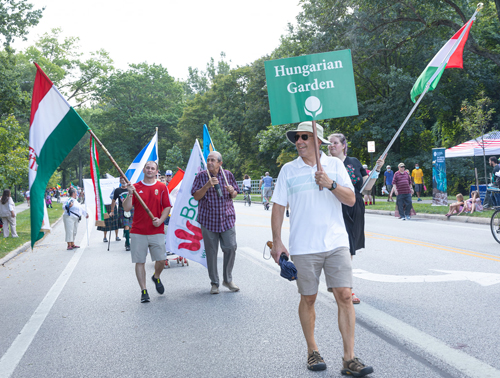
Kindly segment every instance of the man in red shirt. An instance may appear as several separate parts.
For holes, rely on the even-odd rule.
[[[146,276],[145,265],[147,253],[149,248],[152,261],[155,261],[155,272],[152,279],[155,284],[158,294],[164,294],[164,287],[160,280],[160,275],[164,268],[166,252],[164,237],[164,229],[163,224],[169,213],[171,208],[171,204],[169,198],[168,190],[165,184],[156,180],[158,169],[158,164],[154,161],[147,161],[143,170],[144,179],[136,184],[129,184],[125,186],[129,194],[123,202],[124,211],[130,211],[134,206],[134,217],[131,232],[131,248],[132,262],[136,264],[135,269],[137,278],[142,291],[141,296],[141,302],[149,302],[150,299],[146,287]],[[152,213],[154,218],[151,219],[138,200],[136,195],[139,195]]]

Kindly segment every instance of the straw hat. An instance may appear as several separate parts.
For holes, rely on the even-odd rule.
[[[311,121],[307,121],[299,124],[297,129],[295,130],[291,130],[286,132],[287,139],[293,144],[295,144],[295,136],[297,132],[313,132],[312,123]],[[320,139],[322,143],[321,145],[331,145],[331,143],[327,140],[323,138],[323,127],[317,123],[316,124],[316,129],[318,138]]]

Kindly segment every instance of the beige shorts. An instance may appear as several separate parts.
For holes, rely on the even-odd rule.
[[[163,234],[148,235],[134,234],[130,234],[131,238],[131,251],[132,263],[145,263],[146,261],[147,253],[149,248],[151,256],[151,261],[161,261],[166,259],[165,235]]]
[[[297,282],[298,292],[302,295],[312,295],[317,294],[320,280],[321,272],[324,269],[327,289],[343,287],[352,288],[352,271],[351,256],[348,247],[341,247],[334,250],[326,252],[311,254],[298,255],[290,256],[297,269]]]

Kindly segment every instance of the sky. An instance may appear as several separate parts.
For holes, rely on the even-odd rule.
[[[159,64],[167,68],[170,75],[178,79],[187,79],[189,66],[204,70],[211,57],[218,61],[221,51],[225,52],[232,68],[249,64],[263,56],[269,54],[279,46],[281,36],[287,33],[287,23],[296,24],[296,17],[300,11],[298,0],[255,0],[251,1],[223,0],[202,1],[198,0],[185,1],[157,0],[139,1],[93,0],[78,1],[58,0],[28,0],[37,9],[45,7],[42,18],[37,26],[31,29],[26,42],[22,42],[18,38],[13,45],[18,50],[33,44],[43,34],[58,26],[63,30],[62,37],[73,36],[80,38],[81,52],[88,54],[99,49],[107,50],[114,62],[115,69],[126,69],[129,63],[138,63],[143,62]]]

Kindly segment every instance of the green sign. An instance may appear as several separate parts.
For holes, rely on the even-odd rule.
[[[265,67],[272,125],[277,125],[307,121],[358,115],[358,110],[351,54],[350,50],[337,51],[269,61],[265,62]]]

